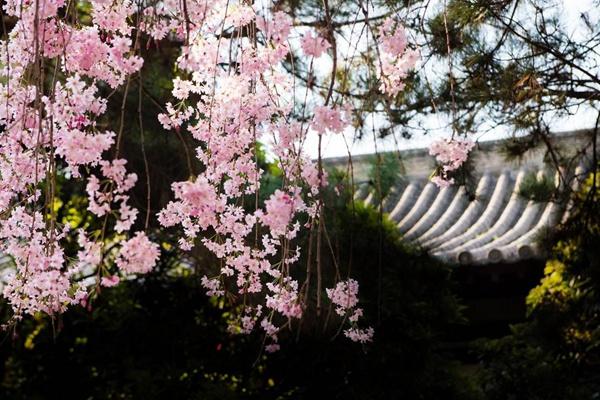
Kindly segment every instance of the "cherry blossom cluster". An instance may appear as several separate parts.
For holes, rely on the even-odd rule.
[[[362,329],[357,326],[357,323],[363,315],[363,309],[358,307],[358,295],[359,285],[357,281],[352,279],[338,282],[334,288],[325,290],[332,303],[336,307],[335,311],[338,315],[342,316],[348,320],[351,326],[344,331],[345,336],[353,341],[363,343],[370,342],[375,331],[370,327]]]
[[[166,227],[181,225],[184,235],[180,240],[181,249],[188,250],[199,242],[223,261],[220,270],[212,277],[204,276],[202,282],[209,295],[224,296],[230,292],[248,299],[241,315],[230,327],[231,332],[248,333],[257,327],[269,338],[266,349],[272,351],[278,349],[278,332],[292,320],[302,317],[305,301],[298,289],[298,281],[293,278],[293,265],[300,257],[300,249],[293,243],[301,227],[317,216],[317,195],[321,186],[325,184],[325,176],[301,149],[309,128],[321,132],[341,132],[346,125],[338,108],[317,106],[312,124],[293,122],[291,90],[293,81],[279,65],[290,52],[289,38],[292,32],[292,20],[282,12],[264,14],[245,4],[217,0],[200,3],[188,2],[186,12],[204,23],[187,27],[182,19],[183,30],[174,29],[173,33],[189,39],[178,60],[178,66],[185,74],[174,79],[173,100],[159,118],[165,129],[187,129],[197,141],[196,156],[206,168],[190,181],[173,183],[174,199],[159,214],[159,222]],[[255,203],[263,173],[256,161],[256,141],[269,142],[283,175],[284,184],[258,208]],[[170,10],[164,6],[145,13],[153,18],[146,23],[156,37],[166,34],[163,28],[180,26],[172,20],[184,14],[179,4],[173,3]],[[318,57],[329,46],[325,40],[306,36],[303,44],[304,52]],[[200,97],[200,101],[191,101],[192,94]],[[208,231],[216,233],[211,237],[202,234]],[[224,37],[223,31],[231,33]]]
[[[151,242],[143,232],[137,232],[132,238],[125,242],[124,242],[119,251],[118,257],[116,260],[116,264],[120,270],[128,274],[144,274],[150,272],[155,265],[160,255],[158,244]]]
[[[77,303],[86,297],[86,291],[82,288],[72,284],[70,277],[77,272],[77,265],[66,265],[66,259],[63,249],[53,243],[63,238],[67,233],[67,228],[61,231],[55,230],[50,231],[46,229],[44,218],[41,213],[28,211],[24,206],[14,207],[8,219],[4,220],[0,232],[0,238],[2,242],[2,250],[12,256],[16,267],[4,288],[3,294],[12,306],[17,315],[30,314],[41,312],[52,314],[63,312],[69,304]]]
[[[303,52],[306,56],[318,58],[331,47],[330,43],[319,35],[315,35],[313,32],[309,32],[303,36],[302,40],[301,45]]]
[[[342,111],[337,108],[332,108],[324,106],[317,106],[314,110],[313,129],[319,134],[324,134],[328,132],[335,133],[342,133],[343,131],[349,124],[350,116],[349,118],[350,110],[346,110]]]
[[[113,2],[105,0],[91,0],[92,24],[84,25],[64,16],[68,4],[63,0],[17,1],[10,0],[4,3],[4,12],[15,18],[16,22],[7,39],[0,43],[0,123],[4,128],[0,141],[0,206],[2,213],[0,251],[12,257],[15,267],[2,292],[12,305],[15,317],[42,312],[53,315],[64,311],[70,304],[85,303],[96,286],[115,284],[120,279],[106,258],[111,258],[123,274],[148,272],[158,259],[158,248],[141,232],[129,241],[127,235],[138,212],[128,205],[128,192],[138,179],[125,171],[125,159],[108,160],[103,158],[116,141],[116,132],[101,128],[96,121],[106,111],[107,100],[99,95],[98,85],[107,85],[115,89],[124,83],[128,76],[141,68],[143,60],[135,54],[130,19],[136,9],[130,1]],[[105,220],[105,225],[121,235],[99,232],[71,231],[70,225],[60,225],[53,214],[56,197],[54,186],[57,173],[69,178],[86,180],[89,211]],[[66,254],[65,245],[69,242],[79,244],[76,254]],[[82,276],[96,276],[96,284],[81,284]],[[101,172],[102,179],[88,171]],[[105,248],[109,238],[111,251]]]
[[[449,173],[458,169],[468,158],[470,152],[475,144],[470,139],[453,139],[447,140],[443,138],[432,143],[429,148],[430,155],[435,156],[436,160],[441,166],[440,174],[433,177],[430,180],[440,187],[448,187],[454,183],[454,179],[448,176]]]
[[[420,57],[418,50],[409,48],[405,29],[396,22],[394,18],[390,17],[385,19],[381,27],[380,48],[380,75],[381,83],[380,90],[390,96],[394,96],[404,89],[405,86],[404,81],[410,71],[414,69]]]

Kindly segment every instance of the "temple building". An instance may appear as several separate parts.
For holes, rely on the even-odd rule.
[[[428,180],[436,166],[434,157],[430,156],[426,148],[395,152],[393,156],[398,158],[400,169],[396,182],[381,203],[382,209],[396,225],[405,240],[416,245],[434,257],[454,266],[454,272],[461,285],[461,293],[468,306],[468,315],[475,324],[480,323],[485,330],[497,329],[497,324],[506,325],[524,318],[525,312],[524,298],[528,291],[538,283],[543,271],[545,251],[542,239],[569,215],[569,201],[560,195],[562,184],[576,188],[585,176],[586,168],[592,163],[589,151],[590,131],[583,130],[552,134],[554,153],[550,154],[543,143],[515,159],[507,162],[506,149],[511,139],[478,143],[473,151],[469,165],[470,184],[439,188]],[[373,155],[352,156],[352,168],[357,189],[355,198],[379,208],[376,186],[372,178],[378,157]],[[549,186],[546,198],[529,198],[524,191],[530,183]],[[348,158],[326,159],[327,166],[349,170]],[[558,173],[550,161],[560,159],[563,166]]]
[[[472,188],[455,185],[440,189],[428,179],[435,167],[435,161],[426,148],[397,152],[403,170],[397,183],[383,200],[383,211],[395,222],[404,239],[428,250],[433,256],[450,263],[481,265],[495,263],[509,263],[544,256],[536,241],[545,231],[554,227],[564,218],[568,207],[557,199],[529,199],[522,195],[524,181],[530,179],[551,181],[556,186],[563,184],[578,185],[577,177],[582,177],[589,162],[584,152],[578,155],[577,150],[584,150],[589,137],[589,131],[577,131],[556,134],[554,141],[563,159],[570,159],[572,165],[563,169],[559,175],[548,161],[548,155],[545,147],[541,146],[529,151],[519,160],[507,161],[502,151],[506,140],[479,143],[473,151],[471,165],[474,183]],[[368,179],[368,170],[376,163],[374,155],[353,156],[354,179],[358,187],[355,199],[374,205],[376,196],[375,184]],[[327,159],[327,165],[345,168],[347,158]]]

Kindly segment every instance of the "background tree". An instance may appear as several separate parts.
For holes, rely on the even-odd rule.
[[[600,392],[600,369],[599,365],[600,325],[598,313],[600,283],[598,273],[600,256],[596,247],[599,240],[598,199],[597,187],[599,177],[591,173],[577,196],[577,211],[558,233],[552,254],[545,267],[544,276],[539,285],[530,292],[527,298],[529,318],[527,322],[513,326],[511,335],[501,339],[480,343],[482,354],[482,385],[489,399],[559,399],[563,398],[584,399],[594,398]]]

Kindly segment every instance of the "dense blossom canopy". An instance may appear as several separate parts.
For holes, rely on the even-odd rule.
[[[309,130],[321,135],[341,133],[350,125],[353,111],[350,105],[334,104],[329,96],[319,104],[304,104],[308,118],[297,118],[293,93],[295,81],[281,65],[295,50],[292,44],[300,38],[299,55],[313,60],[331,50],[333,45],[320,31],[296,32],[291,17],[268,6],[221,0],[164,1],[144,8],[128,0],[91,0],[91,21],[83,23],[71,15],[64,0],[5,1],[4,11],[18,21],[0,46],[0,122],[5,128],[0,140],[0,209],[2,216],[0,251],[13,257],[16,267],[3,291],[13,308],[15,317],[42,312],[52,315],[63,312],[70,304],[87,303],[100,286],[115,286],[123,277],[151,272],[160,255],[150,232],[131,232],[139,212],[130,205],[129,193],[139,178],[127,170],[127,161],[119,156],[123,127],[98,124],[110,101],[98,93],[101,84],[115,89],[128,84],[145,63],[139,50],[141,35],[182,43],[176,67],[182,73],[173,78],[173,102],[164,105],[165,112],[156,117],[166,130],[186,130],[196,141],[195,155],[205,168],[197,176],[172,184],[173,200],[156,216],[163,227],[181,227],[180,247],[185,251],[202,244],[222,262],[218,274],[201,278],[209,296],[262,294],[262,301],[244,303],[240,318],[229,327],[232,332],[247,333],[258,327],[268,338],[266,350],[276,350],[280,328],[303,315],[307,295],[291,272],[301,252],[292,243],[301,229],[317,225],[322,206],[320,190],[327,180],[321,166],[308,157],[303,147]],[[380,29],[381,91],[393,97],[403,88],[403,81],[418,59],[418,52],[409,47],[405,31],[394,17],[387,18]],[[104,223],[102,230],[88,231],[59,224],[53,213],[56,174],[85,181],[88,210]],[[370,341],[374,330],[358,326],[363,309],[358,308],[358,283],[351,278],[326,291],[339,314],[350,324],[344,334],[356,342]],[[269,143],[283,176],[283,184],[260,206],[250,211],[243,204],[244,197],[257,195],[263,173],[255,155],[258,140]],[[461,144],[441,160],[449,171],[462,161],[470,148]],[[75,258],[65,256],[65,246],[72,236],[79,247]],[[44,67],[53,64],[53,75]]]

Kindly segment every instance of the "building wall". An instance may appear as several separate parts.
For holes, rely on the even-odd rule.
[[[502,152],[503,144],[512,139],[499,140],[477,143],[473,153],[473,162],[475,173],[480,175],[486,172],[499,172],[506,169],[516,170],[520,168],[527,168],[538,169],[544,165],[547,154],[547,147],[542,144],[527,152],[521,160],[508,161]],[[400,159],[404,170],[403,175],[409,180],[427,178],[435,168],[436,164],[434,157],[430,156],[427,149],[422,148],[401,151],[396,153]],[[576,131],[560,132],[552,135],[551,143],[558,147],[560,154],[564,156],[573,156],[577,151],[586,150],[587,143],[589,143],[591,131],[587,130],[580,130]],[[360,182],[368,180],[368,171],[376,161],[376,154],[362,155],[352,157],[351,161],[355,181]],[[350,171],[350,162],[348,156],[324,159],[325,166],[338,168]]]

